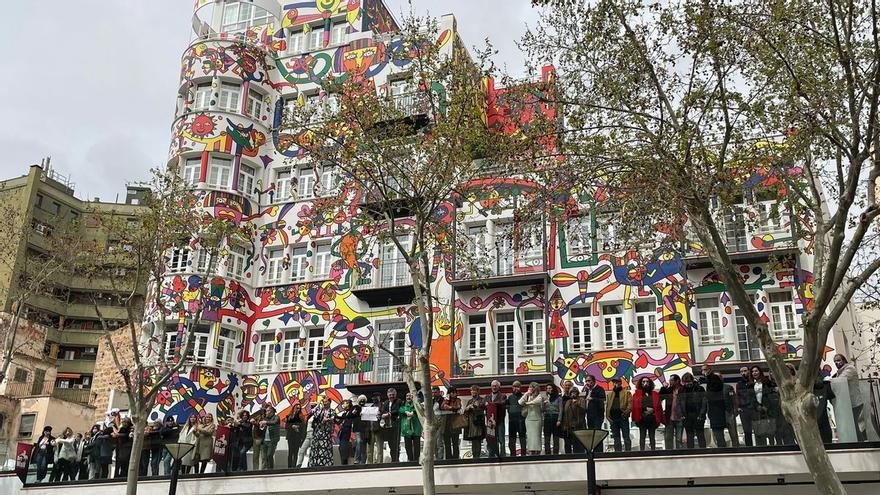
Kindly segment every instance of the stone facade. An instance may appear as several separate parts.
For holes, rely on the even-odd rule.
[[[119,407],[119,399],[125,396],[125,387],[124,382],[110,349],[106,338],[101,338],[99,342],[93,383],[91,404],[95,409],[95,422],[103,421],[108,411],[115,407]],[[113,343],[120,363],[126,366],[131,366],[134,362],[134,357],[129,328],[124,327],[110,333],[109,338]]]

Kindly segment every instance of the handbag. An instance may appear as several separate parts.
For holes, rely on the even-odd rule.
[[[462,414],[456,414],[452,417],[451,424],[451,428],[455,430],[463,429],[468,426],[468,421],[466,416]]]
[[[763,419],[753,420],[753,426],[755,437],[759,436],[766,437],[773,436],[775,428],[775,425],[773,420],[767,418]]]

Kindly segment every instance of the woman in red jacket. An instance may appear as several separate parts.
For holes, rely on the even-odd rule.
[[[633,411],[632,414],[633,420],[640,430],[640,450],[645,451],[645,444],[646,432],[649,438],[651,450],[656,450],[655,436],[655,432],[658,426],[666,423],[658,392],[654,391],[654,382],[648,377],[642,377],[639,382],[637,389],[633,397],[632,407]]]

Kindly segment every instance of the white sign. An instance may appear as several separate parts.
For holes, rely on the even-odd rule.
[[[361,420],[366,421],[377,421],[379,409],[378,406],[364,406],[361,410]]]

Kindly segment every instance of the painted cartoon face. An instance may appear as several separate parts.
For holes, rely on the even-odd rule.
[[[198,383],[201,389],[208,389],[213,388],[216,383],[219,372],[217,368],[204,367],[200,367],[198,370]]]
[[[195,117],[190,125],[190,130],[193,135],[199,137],[204,137],[212,134],[215,129],[215,125],[212,119],[206,115],[199,115]]]
[[[371,46],[364,48],[347,50],[343,56],[343,66],[345,70],[353,76],[361,76],[377,61],[379,50],[379,46]]]

